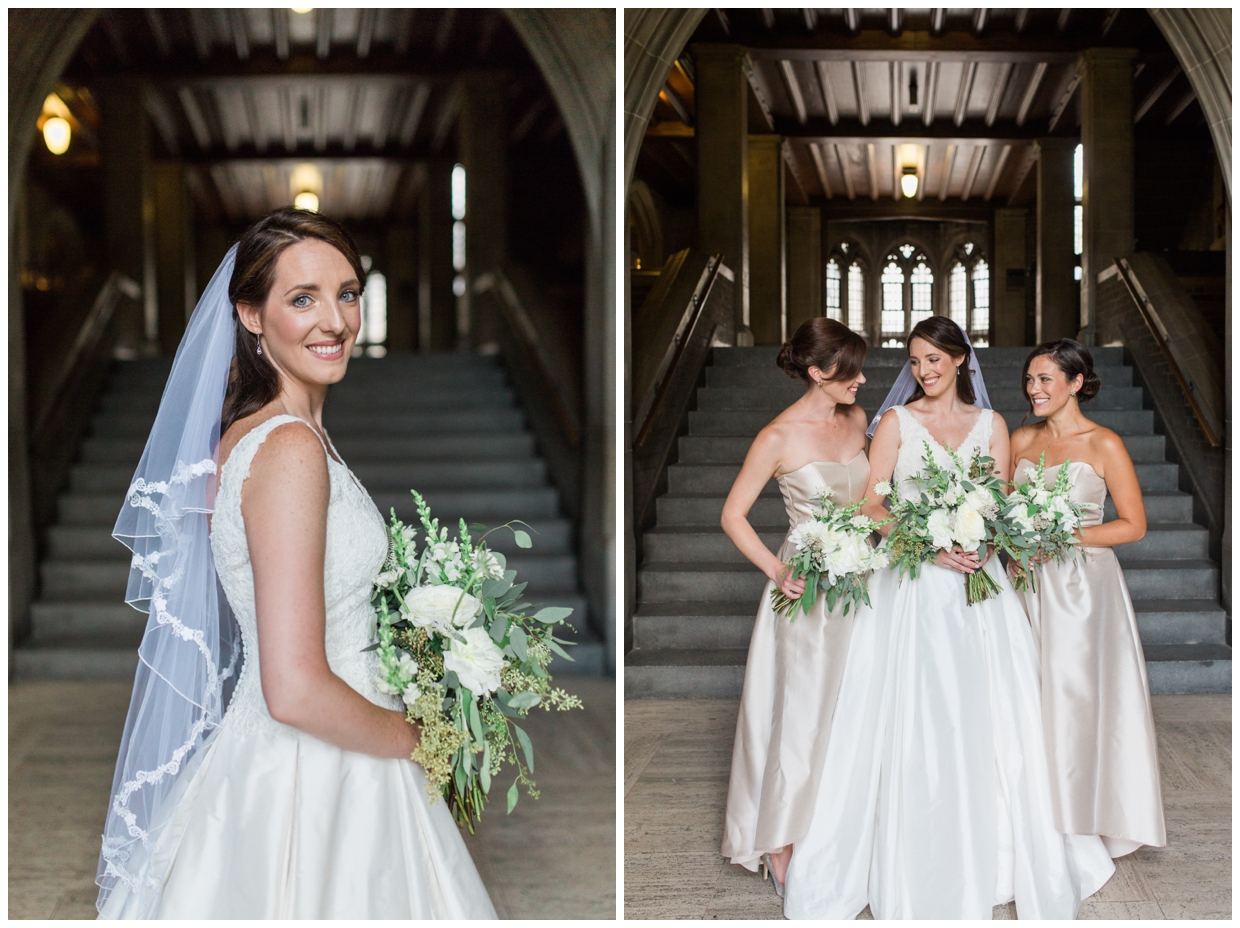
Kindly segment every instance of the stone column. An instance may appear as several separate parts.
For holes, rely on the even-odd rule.
[[[1026,244],[1025,235],[1028,209],[995,209],[994,232],[994,258],[992,266],[994,300],[992,306],[995,346],[1019,346],[1025,343]]]
[[[196,300],[197,292],[195,267],[192,242],[190,204],[184,176],[184,165],[178,161],[152,164],[152,181],[155,205],[155,239],[156,291],[158,306],[158,341],[160,353],[169,356],[175,353]]]
[[[453,218],[451,210],[450,181],[453,164],[449,161],[437,160],[429,163],[419,202],[418,329],[417,347],[421,352],[454,350],[457,344],[456,298],[453,292],[452,233]]]
[[[1080,319],[1082,336],[1089,345],[1094,342],[1096,320],[1094,308],[1098,274],[1113,264],[1115,258],[1132,254],[1134,241],[1133,173],[1134,158],[1132,86],[1132,68],[1136,50],[1102,48],[1085,50],[1079,62],[1081,105],[1081,136],[1084,170],[1082,277]]]
[[[1037,270],[1036,291],[1037,339],[1039,343],[1064,337],[1076,337],[1079,331],[1078,286],[1074,278],[1073,154],[1076,141],[1070,138],[1046,138],[1038,140],[1037,189]]]
[[[779,135],[750,135],[748,139],[750,280],[750,325],[755,345],[782,345],[786,337],[785,240],[783,141]]]
[[[823,260],[821,239],[822,227],[820,210],[815,207],[787,206],[786,280],[787,284],[786,338],[791,336],[804,321],[825,314],[824,288],[825,284],[825,264]],[[841,292],[846,306],[846,278],[842,282]],[[847,272],[846,267],[842,273],[846,277]]]
[[[459,81],[458,152],[466,171],[466,282],[470,283],[482,275],[503,266],[506,256],[507,214],[507,127],[504,104],[507,97],[508,83],[501,74],[490,72],[470,72]],[[489,316],[495,310],[471,302],[467,343],[476,348],[493,351],[497,346],[497,321]]]
[[[418,312],[418,264],[417,235],[414,227],[407,224],[391,225],[387,231],[384,246],[386,261],[383,269],[387,279],[387,346],[390,351],[410,352],[416,349]]]
[[[123,273],[142,286],[143,315],[139,318],[125,317],[120,318],[119,346],[131,349],[155,350],[155,340],[158,334],[158,309],[155,260],[155,212],[148,140],[148,120],[142,103],[140,86],[116,81],[100,88],[101,129],[100,137],[105,232],[108,259],[112,269]]]
[[[725,264],[734,271],[736,285],[736,321],[738,346],[754,344],[750,326],[750,278],[748,137],[748,52],[743,46],[728,44],[696,44],[691,48],[697,68],[695,93],[696,121],[698,241],[701,248],[710,253],[721,253]]]

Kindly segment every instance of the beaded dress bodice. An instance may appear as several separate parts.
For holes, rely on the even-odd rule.
[[[330,486],[324,566],[324,588],[326,612],[325,645],[327,660],[333,672],[373,704],[399,709],[399,699],[381,694],[374,684],[380,668],[375,651],[363,651],[373,640],[375,619],[370,600],[373,581],[382,568],[389,547],[384,523],[371,498],[346,466],[334,457],[334,447],[327,455]],[[279,415],[254,428],[239,441],[222,468],[211,532],[211,545],[219,579],[240,628],[245,662],[222,724],[247,730],[285,727],[271,718],[262,692],[253,575],[241,506],[241,490],[260,445],[275,428],[295,421],[311,427],[298,417]]]

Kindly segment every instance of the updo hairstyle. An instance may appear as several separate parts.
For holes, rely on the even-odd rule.
[[[808,384],[811,380],[808,369],[816,365],[823,373],[823,379],[835,382],[853,380],[862,369],[868,349],[863,338],[840,322],[823,317],[816,317],[803,322],[780,350],[776,363],[791,377],[799,377]]]
[[[1083,377],[1082,385],[1076,392],[1077,403],[1084,403],[1094,398],[1101,388],[1101,381],[1094,371],[1091,352],[1085,346],[1070,338],[1064,338],[1058,340],[1044,343],[1036,347],[1028,356],[1024,364],[1021,379],[1022,389],[1025,389],[1026,379],[1032,362],[1036,357],[1049,356],[1070,383],[1079,375]],[[1033,414],[1033,403],[1026,390],[1026,399],[1029,406],[1029,414]]]
[[[971,364],[978,363],[970,344],[958,324],[946,316],[935,315],[922,320],[911,330],[906,345],[910,347],[913,338],[921,338],[952,357],[953,361],[963,356],[967,359],[957,367],[956,384],[958,398],[967,405],[973,405],[976,399],[971,376]],[[923,398],[925,393],[920,382],[915,380],[915,386],[908,403]]]
[[[284,250],[298,242],[316,239],[335,247],[353,267],[358,281],[357,292],[362,293],[365,274],[355,243],[347,231],[337,222],[319,214],[284,206],[273,211],[246,229],[238,243],[234,268],[228,291],[235,322],[235,346],[233,366],[223,405],[220,434],[224,434],[233,423],[256,412],[278,397],[281,388],[278,372],[257,350],[257,339],[242,323],[236,309],[238,303],[260,306],[265,304],[273,284],[277,260]]]

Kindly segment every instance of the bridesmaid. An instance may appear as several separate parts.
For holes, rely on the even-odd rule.
[[[805,393],[756,436],[722,510],[722,528],[738,549],[769,578],[760,601],[750,645],[733,754],[722,853],[733,862],[757,871],[759,860],[772,872],[776,891],[782,898],[784,878],[795,842],[802,837],[812,812],[840,682],[848,652],[853,616],[826,611],[824,597],[793,622],[773,610],[769,596],[776,586],[792,599],[804,593],[804,580],[788,578],[784,561],[791,553],[786,539],[777,556],[769,551],[746,517],[768,480],[777,479],[792,528],[816,511],[815,497],[827,486],[839,504],[859,499],[867,485],[870,468],[865,454],[867,418],[855,403],[867,346],[862,338],[839,322],[820,317],[804,322],[779,353],[778,366],[808,384]]]
[[[1044,564],[1038,579],[1038,591],[1021,594],[1040,648],[1043,712],[1056,825],[1063,834],[1100,835],[1113,859],[1145,845],[1166,846],[1166,836],[1155,734],[1147,676],[1137,621],[1113,546],[1139,541],[1146,533],[1146,518],[1137,474],[1120,436],[1084,417],[1078,404],[1094,397],[1101,387],[1088,350],[1072,339],[1063,339],[1038,346],[1025,361],[1023,380],[1032,413],[1046,420],[1017,429],[1011,441],[1016,483],[1025,479],[1043,452],[1046,456],[1046,481],[1051,485],[1066,462],[1072,473],[1075,500],[1102,505],[1110,491],[1118,518],[1102,524],[1102,511],[1086,511],[1079,535],[1084,557]]]

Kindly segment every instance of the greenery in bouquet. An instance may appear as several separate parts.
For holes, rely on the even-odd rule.
[[[870,604],[866,577],[872,569],[886,566],[886,554],[869,543],[869,537],[879,526],[859,511],[866,500],[841,506],[831,501],[835,491],[828,487],[816,499],[819,511],[793,529],[788,539],[797,550],[787,565],[793,578],[805,578],[805,590],[797,600],[790,599],[777,587],[770,592],[775,612],[795,620],[798,611],[809,613],[819,593],[824,593],[828,610],[833,611],[840,600],[844,603],[843,614],[847,615],[851,608]]]
[[[955,545],[984,559],[988,544],[1003,548],[1007,528],[1001,520],[1003,497],[1001,481],[995,476],[995,460],[976,450],[967,465],[953,450],[947,449],[951,464],[943,467],[935,459],[929,444],[925,441],[924,468],[912,477],[919,491],[915,497],[900,499],[897,490],[889,483],[878,484],[875,489],[892,501],[891,515],[896,523],[885,542],[889,563],[897,568],[902,576],[918,577],[922,564],[935,558],[939,550],[949,550]],[[969,606],[998,594],[999,586],[983,567],[965,576],[966,598]]]
[[[1024,481],[1014,485],[1006,500],[1004,519],[1011,528],[1005,550],[1011,559],[1015,588],[1020,591],[1037,591],[1037,573],[1043,562],[1057,562],[1067,557],[1083,556],[1077,534],[1085,511],[1097,511],[1100,507],[1096,503],[1074,501],[1071,496],[1073,484],[1067,460],[1061,465],[1054,485],[1047,488],[1045,476],[1045,452]]]
[[[403,698],[409,723],[419,726],[422,737],[411,758],[425,769],[430,797],[443,796],[458,824],[471,830],[480,818],[492,786],[506,763],[516,770],[507,794],[508,813],[516,806],[521,785],[536,799],[533,744],[519,723],[536,707],[563,711],[582,707],[579,699],[554,686],[547,667],[554,654],[572,660],[562,646],[573,643],[554,636],[573,610],[550,606],[530,613],[531,605],[521,600],[526,584],[516,582],[516,572],[507,568],[503,554],[488,549],[485,531],[476,542],[462,519],[455,539],[432,516],[423,496],[412,490],[425,538],[420,552],[415,542],[417,530],[390,515],[388,559],[375,582],[372,600],[378,617],[377,648],[381,669],[377,685],[383,692]],[[514,521],[498,528],[512,531],[519,548],[531,548],[530,535]]]

